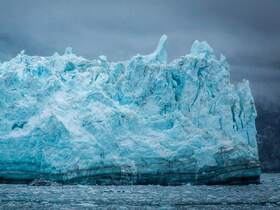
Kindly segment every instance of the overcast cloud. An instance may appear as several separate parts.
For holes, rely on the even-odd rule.
[[[0,60],[4,61],[13,57],[24,48],[29,55],[50,55],[57,51],[61,54],[67,46],[72,46],[75,53],[91,59],[104,54],[112,61],[125,60],[138,53],[143,54],[150,53],[154,49],[159,38],[162,34],[166,34],[168,38],[167,48],[170,60],[189,52],[190,46],[194,40],[205,40],[214,48],[217,55],[224,54],[230,63],[233,81],[239,81],[243,78],[250,79],[252,90],[257,100],[271,102],[280,103],[280,0],[237,0],[233,1],[213,0],[209,1],[195,0],[191,1],[183,0],[159,0],[133,1],[115,0],[109,1],[75,0],[50,0],[46,1],[36,0],[0,0]]]

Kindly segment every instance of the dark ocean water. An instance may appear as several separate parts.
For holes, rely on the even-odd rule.
[[[194,186],[190,185],[178,186],[99,186],[77,185],[60,185],[54,184],[50,186],[39,186],[4,184],[0,185],[0,209],[80,209],[212,209],[249,209],[280,209],[280,174],[263,174],[261,178],[261,184],[257,185],[254,184],[241,186]]]

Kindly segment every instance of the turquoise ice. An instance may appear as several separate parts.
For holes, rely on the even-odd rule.
[[[155,184],[172,185],[188,183],[201,184],[240,182],[257,182],[260,172],[256,138],[255,118],[257,114],[248,81],[244,80],[235,85],[230,82],[229,66],[224,56],[217,59],[212,48],[205,42],[194,41],[190,53],[168,63],[165,47],[167,37],[163,34],[155,51],[148,55],[137,55],[124,62],[109,62],[105,55],[91,61],[73,53],[71,48],[67,48],[62,56],[57,53],[49,57],[29,56],[22,52],[10,61],[0,63],[0,181],[27,182],[36,179],[44,179],[67,183],[114,184]]]

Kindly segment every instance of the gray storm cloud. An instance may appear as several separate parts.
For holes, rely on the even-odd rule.
[[[57,51],[62,53],[67,46],[72,46],[76,53],[91,59],[103,54],[113,61],[128,59],[138,53],[143,54],[152,52],[161,34],[168,34],[168,43],[167,47],[170,60],[178,56],[187,54],[194,39],[205,40],[214,48],[217,55],[224,54],[231,65],[232,77],[233,81],[238,81],[245,78],[250,80],[253,92],[257,100],[267,99],[269,101],[279,103],[280,97],[280,15],[278,11],[280,7],[280,1],[274,0],[268,0],[264,1],[252,0],[221,1],[217,0],[209,1],[195,0],[197,1],[171,0],[161,1],[157,0],[133,1],[78,1],[66,0],[34,1],[0,0],[0,59],[4,61],[13,57],[24,48],[29,55],[50,55]]]

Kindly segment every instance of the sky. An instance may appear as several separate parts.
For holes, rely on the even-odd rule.
[[[232,1],[218,0],[189,0],[106,0],[101,1],[87,0],[26,0],[22,1],[16,0],[0,0],[0,58],[2,62],[12,58],[23,49],[30,55],[50,56],[55,52],[63,53],[66,47],[71,46],[76,54],[92,59],[105,54],[110,61],[126,60],[137,54],[148,54],[154,50],[161,35],[165,33],[168,37],[167,48],[169,61],[175,58],[189,53],[191,45],[195,40],[207,41],[215,51],[217,57],[221,54],[226,56],[231,68],[231,77],[233,82],[238,82],[244,78],[250,81],[251,88],[256,101],[269,104],[280,104],[280,0],[236,0]]]

